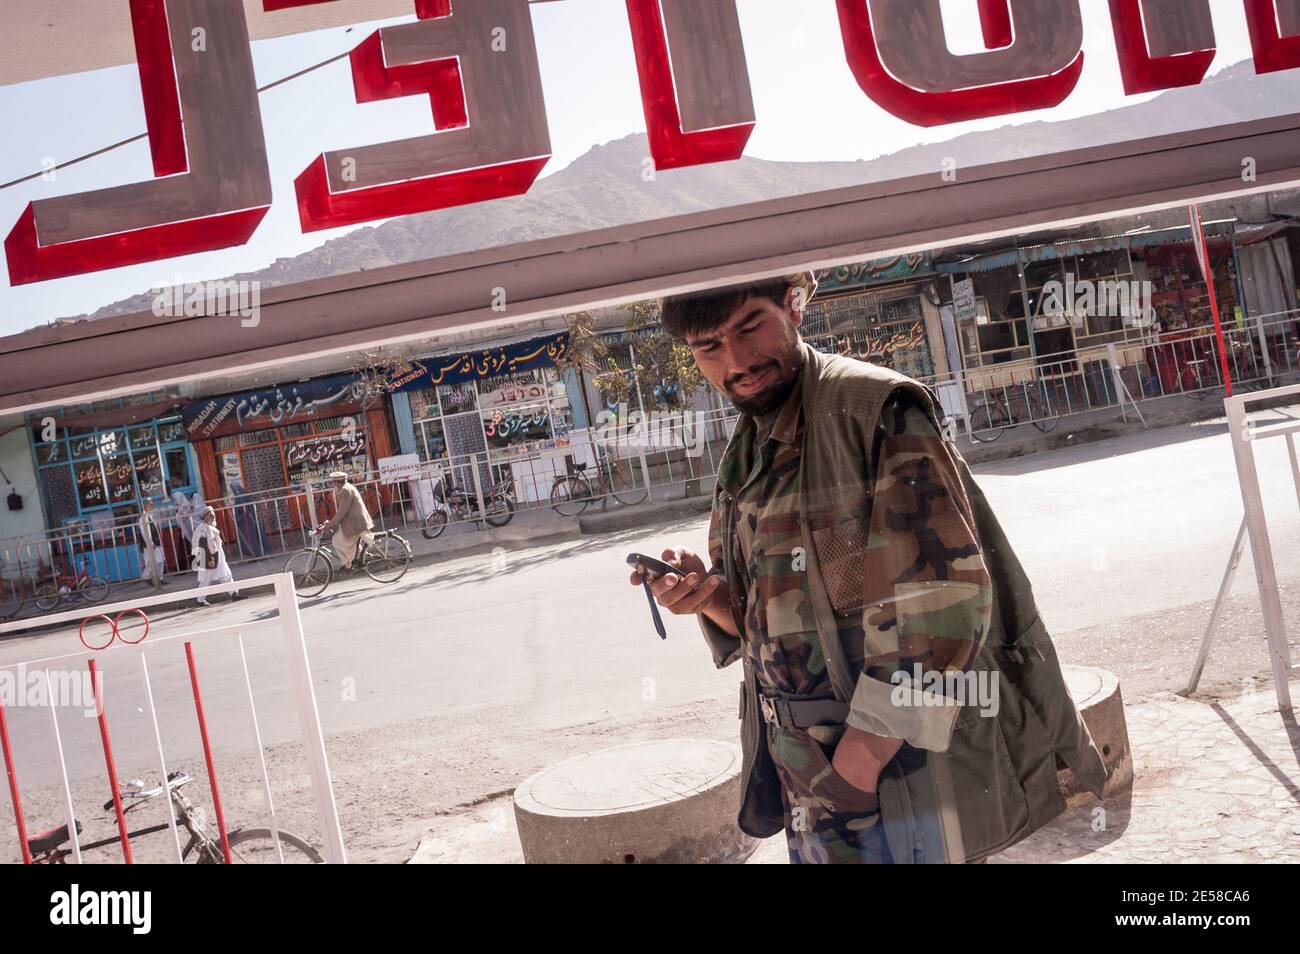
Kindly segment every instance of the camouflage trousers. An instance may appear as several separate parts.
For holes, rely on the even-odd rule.
[[[768,725],[769,749],[782,784],[787,844],[791,863],[879,864],[892,862],[885,840],[876,796],[856,788],[835,771],[830,761],[844,726],[838,725],[795,729]]]

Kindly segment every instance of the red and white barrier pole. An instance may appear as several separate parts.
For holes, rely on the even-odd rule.
[[[191,642],[186,641],[185,647],[190,677],[211,792],[218,826],[223,854],[227,864],[232,863],[228,838],[206,723]]]
[[[106,765],[123,852],[124,862],[130,865],[133,861],[127,829],[125,822],[120,790],[112,752],[99,676],[95,660],[91,658],[88,662]]]
[[[24,864],[28,864],[32,862],[23,812],[16,777],[13,758],[4,710],[4,701],[0,698],[0,746],[3,750],[12,806]]]
[[[1227,358],[1218,304],[1212,263],[1209,256],[1208,246],[1198,206],[1193,204],[1189,206],[1189,216],[1191,223],[1191,235],[1199,264],[1206,282],[1207,290],[1216,337],[1221,368],[1227,397],[1233,396],[1231,375]]]

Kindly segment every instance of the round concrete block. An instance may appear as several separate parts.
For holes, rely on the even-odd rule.
[[[575,757],[538,772],[521,783],[514,793],[515,817],[526,863],[666,863],[743,862],[759,844],[736,825],[742,758],[738,744],[700,740],[665,740],[628,744]]]
[[[1119,682],[1115,675],[1101,668],[1076,666],[1061,666],[1068,689],[1110,774],[1103,791],[1106,798],[1130,785],[1133,780],[1133,767]],[[1072,771],[1066,767],[1058,773],[1061,789],[1067,800],[1076,800],[1083,796],[1092,797],[1078,783]]]

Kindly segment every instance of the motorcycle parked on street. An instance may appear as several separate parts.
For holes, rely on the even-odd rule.
[[[473,489],[463,489],[451,483],[449,475],[440,477],[433,490],[434,508],[424,520],[421,532],[426,539],[433,539],[441,535],[450,520],[480,520],[479,500]],[[508,524],[515,514],[515,504],[512,485],[507,481],[483,488],[486,499],[482,515],[488,525],[498,527]]]

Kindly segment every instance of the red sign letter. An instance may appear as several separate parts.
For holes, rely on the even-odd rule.
[[[1001,48],[966,56],[952,55],[946,45],[939,0],[836,0],[849,65],[864,92],[889,112],[914,124],[929,126],[1055,106],[1073,91],[1082,67],[1082,24],[1077,0],[980,0],[983,40],[1011,40]]]
[[[663,169],[738,159],[754,127],[754,110],[734,0],[626,0],[650,145],[656,168]]]
[[[1245,10],[1257,74],[1300,67],[1300,0],[1245,0]]]
[[[1125,92],[1130,95],[1176,87],[1197,85],[1204,77],[1215,55],[1215,39],[1208,0],[1110,0],[1112,22]]]
[[[380,29],[351,52],[351,63],[358,102],[420,94],[430,96],[436,134],[324,153],[296,179],[301,225],[307,231],[477,202],[526,192],[551,155],[535,43],[527,0],[456,0],[453,10],[451,0],[415,0],[419,22]]]
[[[271,187],[246,23],[241,5],[223,0],[129,0],[155,176],[148,181],[31,202],[5,241],[11,283],[15,285],[240,245],[247,241],[271,205]]]

